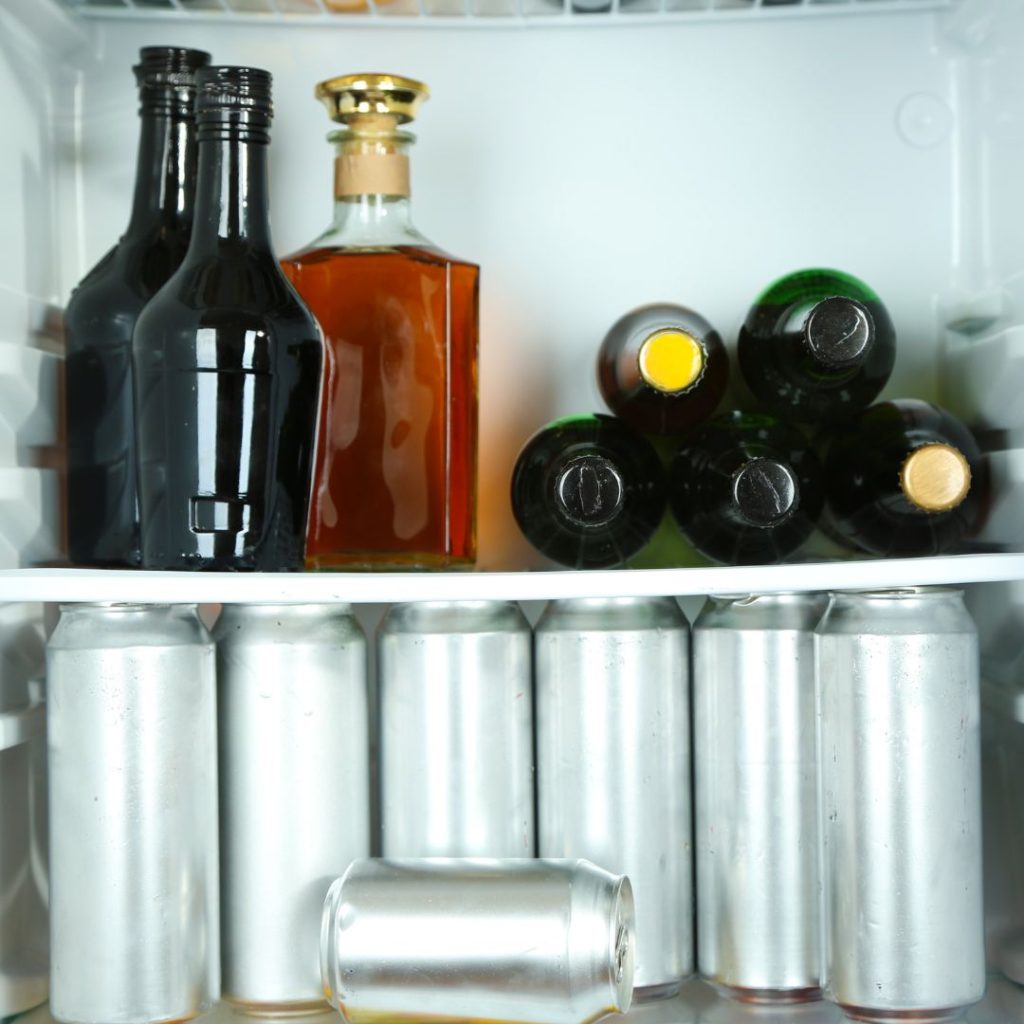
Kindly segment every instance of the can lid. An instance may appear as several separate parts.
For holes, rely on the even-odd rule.
[[[966,458],[957,448],[945,443],[925,444],[911,452],[905,460],[900,471],[900,486],[908,501],[923,512],[934,513],[952,510],[960,505],[969,493],[971,485],[971,470]]]
[[[655,390],[668,394],[677,394],[693,387],[703,375],[706,362],[706,352],[699,340],[689,333],[679,328],[668,328],[656,331],[647,336],[641,344],[637,358],[641,378]]]

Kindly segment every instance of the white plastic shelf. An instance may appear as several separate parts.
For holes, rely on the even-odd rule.
[[[913,11],[953,7],[957,0],[63,0],[64,4],[82,16],[101,18],[134,18],[206,21],[213,20],[305,26],[315,23],[340,25],[355,23],[407,23],[411,19],[426,24],[549,24],[561,21],[582,24],[637,23],[642,21],[762,18]]]
[[[25,569],[0,572],[0,601],[72,602],[95,601],[194,603],[315,603],[324,602],[387,603],[428,600],[474,600],[497,599],[524,601],[593,596],[696,596],[714,594],[876,589],[929,585],[946,585],[1024,579],[1024,554],[975,554],[913,559],[870,560],[766,566],[590,571],[420,573],[207,573],[53,569]]]

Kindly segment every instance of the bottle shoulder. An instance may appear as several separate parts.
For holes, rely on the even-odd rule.
[[[403,261],[446,267],[450,266],[464,268],[468,271],[479,272],[479,265],[452,255],[428,242],[419,244],[381,245],[354,245],[333,243],[328,235],[315,240],[307,246],[285,257],[282,262],[287,266],[300,270],[304,268],[359,260],[396,262]]]

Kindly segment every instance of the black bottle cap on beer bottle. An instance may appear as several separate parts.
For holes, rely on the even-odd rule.
[[[733,496],[736,508],[741,518],[751,526],[765,528],[779,525],[791,516],[799,504],[799,487],[794,471],[785,463],[769,458],[755,458],[743,465],[733,476]]]
[[[197,72],[208,64],[211,55],[203,51],[178,47],[152,46],[140,48],[139,61],[133,68],[140,95],[142,113],[172,113],[189,117],[194,116],[196,81]]]
[[[873,318],[867,308],[857,300],[842,296],[835,296],[824,299],[815,305],[805,324],[804,335],[806,343],[816,360],[828,367],[838,369],[855,366],[864,359],[871,347],[875,334]]]
[[[612,460],[599,454],[589,453],[573,459],[562,467],[555,480],[555,494],[557,507],[565,517],[575,524],[586,527],[597,527],[606,525],[616,518],[623,509],[625,498],[625,486],[621,475]]]
[[[269,140],[268,130],[273,116],[272,97],[272,77],[269,72],[259,68],[239,66],[212,66],[201,69],[197,76],[196,112],[200,128],[200,139],[218,126],[239,131],[251,138],[262,137],[265,142]]]

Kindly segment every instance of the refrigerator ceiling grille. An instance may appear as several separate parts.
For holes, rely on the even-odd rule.
[[[951,7],[956,0],[64,0],[80,15],[102,18],[141,18],[246,21],[252,23],[276,22],[300,26],[315,23],[345,24],[354,22],[407,23],[412,18],[435,24],[493,24],[498,23],[549,24],[560,21],[593,24],[615,22],[718,20],[842,14],[875,14],[885,11],[916,11]]]

